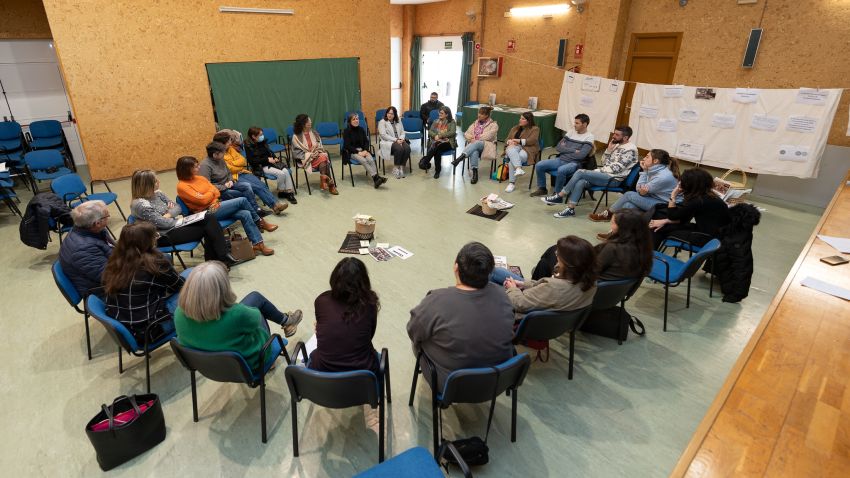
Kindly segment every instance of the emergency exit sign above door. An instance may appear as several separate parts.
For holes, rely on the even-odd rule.
[[[447,42],[444,42],[444,49],[449,50],[451,50],[453,46],[453,42],[449,41],[445,41]]]

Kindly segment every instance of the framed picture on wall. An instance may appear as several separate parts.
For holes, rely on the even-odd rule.
[[[481,57],[478,61],[478,77],[492,77],[497,78],[501,76],[502,68],[502,57]]]

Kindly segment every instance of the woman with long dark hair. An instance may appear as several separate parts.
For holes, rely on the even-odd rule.
[[[378,174],[376,163],[370,152],[370,141],[365,130],[360,124],[360,119],[358,113],[350,113],[347,119],[347,124],[342,136],[344,149],[342,154],[347,154],[350,159],[354,159],[359,163],[364,166],[376,189],[386,182],[387,178],[383,177]]]
[[[513,192],[515,188],[516,176],[523,175],[524,171],[522,168],[523,162],[533,166],[538,154],[540,150],[539,141],[539,127],[536,126],[533,113],[528,111],[521,114],[518,124],[511,129],[508,134],[505,145],[505,154],[510,163],[509,172],[509,183],[506,189],[507,193]]]
[[[172,312],[176,304],[166,298],[177,293],[183,285],[184,280],[175,270],[168,259],[156,248],[157,234],[155,226],[147,221],[124,225],[119,239],[108,261],[102,277],[106,299],[107,311],[111,317],[125,325],[139,342],[145,342],[145,331],[150,324],[154,323],[147,338],[148,344],[174,329]]]
[[[329,155],[323,147],[319,134],[312,130],[312,120],[307,114],[300,114],[295,117],[293,128],[294,134],[292,140],[292,156],[299,165],[309,171],[317,169],[320,173],[322,190],[326,190],[332,195],[339,195],[334,181],[330,174]]]
[[[491,276],[491,281],[503,284],[519,320],[527,312],[534,309],[544,309],[564,311],[576,310],[590,305],[596,290],[596,252],[589,242],[576,236],[571,235],[559,239],[555,246],[556,265],[552,276],[534,280],[525,280],[501,268],[496,268]]]
[[[386,110],[384,117],[378,124],[379,146],[381,157],[385,160],[392,156],[394,165],[393,171],[393,175],[398,179],[405,177],[404,170],[404,166],[409,160],[411,149],[405,138],[404,128],[395,106],[389,106]]]
[[[653,242],[656,249],[668,237],[676,237],[695,245],[700,246],[719,235],[720,228],[730,223],[729,208],[721,198],[713,192],[714,178],[706,171],[699,168],[693,168],[682,173],[679,184],[671,193],[667,206],[667,218],[650,220],[649,226],[653,233]],[[676,203],[680,192],[683,197],[681,203]]]
[[[597,254],[597,271],[600,280],[615,280],[644,277],[650,272],[653,262],[653,248],[651,235],[648,226],[648,219],[640,211],[633,209],[622,209],[613,213],[610,223],[611,231],[605,241],[594,247]]]
[[[420,169],[427,171],[430,167],[432,157],[435,162],[435,172],[433,177],[436,179],[440,177],[442,155],[446,152],[457,148],[456,139],[456,123],[449,107],[445,106],[438,107],[438,117],[431,125],[429,130],[430,144],[426,153],[420,161],[419,164]]]
[[[317,349],[310,356],[310,369],[333,372],[356,370],[370,370],[378,374],[379,369],[378,356],[371,341],[375,334],[380,303],[378,296],[372,289],[367,269],[364,263],[357,258],[349,257],[341,260],[332,271],[330,278],[331,289],[320,294],[315,301]]]

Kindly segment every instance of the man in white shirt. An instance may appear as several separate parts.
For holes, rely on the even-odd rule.
[[[549,159],[538,162],[535,166],[537,177],[537,190],[531,193],[532,197],[545,196],[549,193],[546,188],[546,173],[557,175],[553,194],[561,190],[569,179],[581,166],[586,157],[590,154],[594,143],[594,135],[587,130],[590,120],[587,114],[579,114],[574,119],[574,129],[566,132],[562,140],[555,146],[559,154],[557,158]]]

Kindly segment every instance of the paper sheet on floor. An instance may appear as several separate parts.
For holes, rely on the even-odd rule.
[[[850,289],[844,288],[831,283],[810,277],[807,277],[801,281],[801,285],[817,290],[842,299],[850,301]]]
[[[312,353],[317,347],[317,337],[315,333],[314,333],[309,340],[305,343],[305,347],[307,354],[308,358]]]
[[[844,238],[831,236],[821,235],[816,236],[824,242],[828,244],[834,248],[838,251],[842,253],[850,253],[850,238]]]

